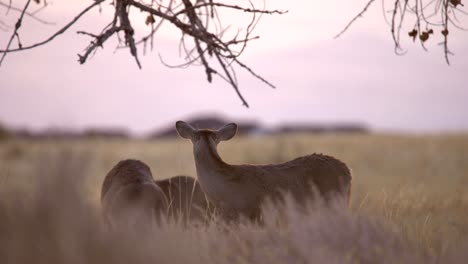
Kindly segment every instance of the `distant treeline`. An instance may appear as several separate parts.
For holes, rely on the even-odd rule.
[[[131,138],[131,134],[127,130],[123,129],[113,128],[95,128],[82,131],[69,130],[63,129],[50,129],[39,132],[32,132],[28,130],[18,130],[10,133],[17,137],[26,138],[49,139],[69,139],[92,138],[120,138],[122,139]]]
[[[214,116],[207,116],[205,117],[198,117],[188,120],[187,122],[196,128],[203,128],[216,129],[226,124],[233,122],[237,123],[238,127],[238,134],[243,135],[266,135],[290,133],[367,133],[371,132],[366,125],[349,123],[325,124],[306,123],[290,124],[285,124],[272,128],[266,127],[255,121],[232,120]],[[159,138],[176,137],[177,133],[173,124],[170,124],[164,129],[159,130],[149,136],[151,138]]]
[[[42,139],[70,139],[93,138],[119,138],[124,139],[131,138],[131,134],[127,130],[123,129],[109,128],[98,128],[88,129],[83,131],[79,131],[68,129],[53,128],[42,131],[37,132],[24,129],[16,130],[8,129],[4,126],[0,126],[0,140],[16,137],[15,138]]]
[[[369,133],[370,131],[367,126],[356,123],[342,123],[328,124],[306,123],[295,123],[283,124],[272,128],[266,127],[255,121],[234,120],[217,116],[200,116],[186,120],[188,123],[197,128],[203,128],[216,129],[228,123],[234,122],[238,124],[238,135],[271,135],[289,133],[312,133],[316,134],[327,133]],[[91,138],[113,138],[124,139],[132,137],[131,133],[125,129],[119,128],[94,128],[80,131],[61,129],[49,129],[39,132],[34,132],[27,130],[9,130],[0,124],[0,140],[6,138],[15,137],[41,139],[68,139]],[[158,129],[153,132],[148,134],[145,138],[152,139],[177,137],[177,133],[172,123],[161,129]]]

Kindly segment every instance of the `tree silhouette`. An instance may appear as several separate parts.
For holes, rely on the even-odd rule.
[[[83,19],[84,15],[97,8],[112,8],[114,14],[111,20],[98,34],[86,31],[78,31],[77,33],[91,38],[91,41],[82,54],[78,54],[79,63],[84,64],[107,41],[112,37],[117,38],[119,47],[127,48],[134,59],[139,68],[141,68],[138,52],[139,45],[145,47],[149,44],[152,48],[155,34],[164,22],[168,23],[180,32],[180,46],[186,62],[176,67],[183,67],[198,63],[203,65],[208,82],[212,82],[214,74],[228,82],[232,86],[244,105],[248,108],[248,104],[240,92],[235,72],[235,66],[243,69],[273,88],[273,85],[240,60],[241,55],[247,47],[247,43],[259,37],[251,34],[263,14],[282,14],[287,11],[257,9],[251,1],[248,7],[227,4],[210,0],[119,0],[95,0],[55,33],[44,40],[30,45],[23,45],[20,36],[20,30],[25,16],[31,17],[41,23],[48,23],[37,16],[38,11],[47,6],[47,0],[27,0],[23,8],[16,7],[12,0],[7,3],[0,1],[0,7],[7,8],[7,14],[11,11],[19,13],[19,16],[7,45],[5,49],[1,50],[0,67],[7,54],[32,49],[47,44],[68,30],[78,21]],[[230,37],[225,34],[228,29],[221,24],[222,20],[219,16],[218,9],[228,9],[251,16],[250,23]],[[131,14],[138,11],[147,13],[145,24],[152,29],[140,39],[135,39],[135,29],[132,25],[135,19]],[[32,2],[42,5],[39,10],[31,11]],[[6,23],[0,22],[0,29],[5,31]],[[104,2],[111,4],[103,7]],[[12,47],[15,41],[18,47]]]
[[[76,32],[92,39],[90,43],[78,57],[79,63],[83,64],[102,47],[104,43],[113,37],[118,40],[118,48],[128,48],[137,65],[142,68],[137,49],[142,46],[145,51],[148,44],[152,49],[155,34],[165,22],[180,32],[180,49],[185,62],[174,67],[186,67],[195,64],[202,65],[208,82],[212,82],[215,74],[231,85],[245,107],[249,105],[240,92],[236,76],[235,68],[243,69],[273,88],[273,85],[239,59],[250,41],[259,38],[252,33],[263,14],[283,14],[288,11],[259,9],[249,0],[249,6],[233,5],[213,0],[95,0],[75,16],[55,33],[43,40],[26,46],[21,42],[20,31],[24,17],[28,17],[44,24],[50,24],[37,16],[38,12],[48,6],[47,0],[24,0],[24,7],[18,7],[10,0],[6,3],[0,0],[0,7],[7,9],[6,13],[15,12],[19,15],[6,47],[0,51],[0,67],[7,54],[32,49],[47,44],[68,30],[78,21],[83,19],[84,15],[97,8],[112,8],[114,16],[97,34],[85,30]],[[425,43],[433,39],[432,35],[440,35],[446,62],[449,64],[449,57],[452,53],[449,49],[449,38],[455,30],[467,30],[462,25],[467,14],[463,9],[462,0],[382,0],[384,16],[389,25],[396,53],[405,54],[401,44],[401,32],[407,30],[408,37],[420,42],[422,48],[426,50]],[[221,8],[252,16],[249,24],[245,25],[233,36],[229,37],[226,33],[230,28],[222,25],[222,18],[218,15]],[[131,15],[137,11],[147,13],[145,24],[150,28],[150,32],[137,39],[133,25],[136,17]],[[365,6],[344,28],[335,38],[339,37],[344,33],[361,17],[366,13],[375,0],[369,0]],[[0,31],[7,31],[8,25],[0,19]],[[36,2],[36,10],[31,11],[33,7]],[[161,58],[161,62],[167,66],[173,67],[164,63]]]

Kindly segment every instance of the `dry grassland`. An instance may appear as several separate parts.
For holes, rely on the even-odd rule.
[[[312,204],[307,213],[298,212],[291,204],[281,210],[271,206],[265,209],[266,224],[262,227],[247,223],[227,226],[221,222],[214,221],[207,226],[183,228],[179,223],[167,223],[142,232],[135,230],[108,231],[101,223],[99,203],[100,186],[107,171],[119,160],[127,158],[140,159],[151,166],[154,178],[165,178],[177,175],[196,176],[190,142],[180,139],[151,141],[139,140],[107,140],[101,139],[58,141],[9,140],[0,142],[0,263],[467,263],[468,252],[468,135],[286,135],[282,136],[238,138],[220,144],[220,154],[228,163],[278,163],[305,154],[316,152],[332,155],[346,162],[353,172],[351,207],[348,212]]]

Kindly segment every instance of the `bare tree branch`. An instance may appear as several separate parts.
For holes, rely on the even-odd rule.
[[[396,54],[401,48],[401,41],[400,37],[403,24],[406,16],[412,16],[415,20],[415,24],[408,33],[409,37],[413,39],[413,41],[418,40],[424,50],[427,50],[425,43],[431,39],[435,31],[433,28],[440,28],[443,39],[442,43],[445,60],[448,65],[450,64],[448,56],[451,53],[448,46],[449,30],[449,23],[454,28],[463,31],[468,30],[467,28],[461,26],[456,13],[468,15],[468,13],[458,7],[463,5],[462,0],[430,0],[423,2],[423,0],[387,0],[393,3],[392,16],[392,20],[390,25],[392,37],[395,47]],[[363,10],[349,22],[341,32],[334,37],[337,38],[347,31],[352,24],[365,13],[370,5],[374,0],[369,0]],[[427,15],[425,11],[433,7],[433,11]],[[385,6],[384,9],[384,18],[386,18],[385,13]],[[386,0],[382,0],[384,4]]]
[[[149,4],[136,0],[111,0],[114,13],[112,21],[98,33],[93,33],[81,30],[76,33],[92,38],[90,43],[79,56],[78,61],[83,64],[115,34],[118,42],[117,49],[128,48],[131,55],[135,60],[139,68],[141,68],[137,48],[139,44],[143,44],[145,52],[148,39],[153,49],[153,38],[155,33],[164,21],[168,22],[181,32],[180,46],[185,62],[177,66],[182,67],[198,64],[204,68],[208,82],[212,82],[214,73],[232,86],[244,106],[248,107],[248,104],[240,92],[236,77],[235,66],[244,69],[257,79],[274,88],[273,85],[238,59],[246,47],[249,41],[258,39],[258,36],[250,36],[262,14],[283,14],[288,11],[256,9],[252,3],[250,7],[243,7],[239,5],[232,5],[216,2],[212,0],[171,0],[165,7],[158,1],[153,1]],[[216,8],[230,9],[235,11],[242,12],[252,15],[252,20],[242,32],[243,38],[239,38],[241,31],[237,32],[233,38],[228,39],[224,34],[229,27],[222,27]],[[7,48],[0,51],[4,56],[8,53],[30,49],[46,44],[69,29],[73,25],[86,13],[94,7],[99,5],[107,0],[95,0],[92,4],[79,13],[75,18],[56,33],[42,42],[27,46],[14,49]],[[146,24],[151,27],[151,31],[136,42],[135,38],[135,30],[132,25],[133,18],[130,14],[134,10],[147,13]],[[15,33],[12,38],[16,37],[19,43],[19,35]],[[160,56],[161,62],[166,65]],[[153,25],[158,21],[157,27]],[[213,56],[215,60],[210,60]],[[26,8],[22,10],[26,12]]]

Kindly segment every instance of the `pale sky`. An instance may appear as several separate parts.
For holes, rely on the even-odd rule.
[[[468,131],[467,105],[468,97],[468,32],[457,31],[451,35],[451,67],[445,64],[441,46],[437,45],[438,40],[430,41],[427,53],[407,38],[406,32],[402,32],[403,46],[409,52],[404,56],[395,55],[388,26],[383,18],[379,1],[346,33],[339,39],[332,39],[365,4],[363,0],[295,1],[276,1],[266,0],[267,8],[289,10],[285,15],[263,16],[255,32],[262,37],[250,43],[242,60],[279,88],[273,90],[239,68],[237,72],[241,90],[251,106],[246,109],[227,83],[216,77],[212,84],[207,83],[203,68],[169,69],[160,63],[158,54],[162,55],[166,62],[174,64],[183,62],[177,55],[178,37],[172,26],[166,24],[155,42],[156,50],[140,56],[143,68],[139,70],[127,49],[115,51],[116,41],[110,42],[83,66],[77,62],[77,53],[81,53],[89,42],[89,38],[74,33],[79,30],[99,31],[111,15],[105,7],[102,15],[96,11],[89,14],[69,32],[47,45],[33,50],[8,55],[0,69],[0,123],[16,128],[45,129],[51,127],[59,127],[83,129],[87,127],[123,127],[137,134],[148,133],[154,129],[197,114],[215,112],[228,117],[257,120],[267,125],[274,125],[283,122],[360,122],[380,131],[427,132]],[[57,26],[47,26],[25,19],[20,32],[24,46],[43,39],[63,25],[91,1],[55,1],[39,15],[49,21],[55,22]],[[0,7],[0,18],[14,26],[18,14],[10,12],[6,18],[4,8]],[[232,30],[243,25],[238,16],[225,15],[225,24],[236,23]],[[0,31],[0,48],[4,48],[11,32]],[[142,14],[141,24],[135,25],[136,31],[147,30]],[[24,1],[12,1],[22,7]]]

